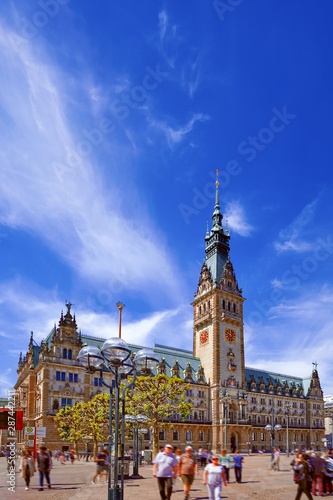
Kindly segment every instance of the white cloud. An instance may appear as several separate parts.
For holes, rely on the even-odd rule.
[[[270,370],[275,372],[297,376],[304,378],[311,374],[313,361],[318,361],[318,371],[324,392],[332,392],[332,380],[333,374],[331,361],[333,320],[332,312],[333,300],[333,288],[326,286],[304,290],[298,298],[283,301],[279,304],[270,306],[265,316],[262,313],[261,320],[256,326],[250,323],[251,314],[245,322],[246,352],[246,366]]]
[[[229,226],[233,231],[242,236],[248,236],[252,233],[253,227],[246,220],[246,216],[244,212],[244,208],[240,204],[238,201],[232,201],[227,204],[225,212],[226,212],[226,217],[228,221]]]
[[[54,323],[58,324],[61,311],[65,309],[64,303],[60,301],[56,290],[45,290],[33,284],[17,279],[17,280],[0,284],[0,329],[6,333],[2,340],[2,351],[5,355],[2,364],[2,374],[3,388],[12,386],[16,381],[16,373],[5,365],[15,366],[18,361],[20,350],[24,356],[27,350],[30,337],[30,331],[33,331],[33,338],[39,344],[49,333],[53,327]],[[125,307],[122,314],[122,338],[129,343],[151,347],[156,343],[192,350],[192,306],[181,306],[174,309],[166,309],[143,314],[138,318],[133,318],[130,311]],[[114,313],[100,313],[90,310],[86,303],[78,302],[78,306],[74,303],[71,313],[75,313],[77,323],[83,334],[105,338],[118,336],[119,328],[118,310],[114,307]],[[76,301],[75,296],[71,300]]]
[[[3,121],[0,125],[0,159],[2,167],[0,171],[0,222],[4,225],[33,231],[82,276],[97,283],[119,280],[128,288],[154,294],[154,289],[161,289],[160,285],[163,281],[163,289],[170,297],[178,293],[179,281],[174,271],[172,262],[162,245],[156,228],[152,227],[144,206],[136,205],[130,220],[122,212],[122,198],[115,185],[105,185],[102,169],[93,164],[93,151],[90,157],[79,148],[80,141],[86,139],[82,131],[75,135],[80,124],[70,121],[66,115],[67,106],[73,96],[73,87],[80,89],[80,81],[71,80],[71,95],[66,87],[67,79],[60,69],[44,57],[42,48],[36,46],[36,39],[32,51],[29,44],[17,44],[9,31],[0,25],[0,52],[3,70],[7,74],[0,91]],[[118,162],[113,154],[108,161],[108,169],[119,169]],[[55,166],[54,161],[59,159],[64,164]],[[128,202],[133,199],[128,191]],[[114,140],[114,151],[118,147]]]
[[[287,251],[293,251],[298,253],[302,253],[313,249],[314,244],[299,239],[304,229],[312,220],[319,201],[319,197],[304,207],[299,215],[293,220],[291,224],[279,232],[279,237],[281,241],[277,241],[274,245],[278,253],[281,253]]]
[[[194,126],[196,122],[204,122],[210,119],[209,116],[202,113],[195,113],[192,117],[183,127],[173,128],[169,125],[167,123],[154,120],[150,120],[150,125],[156,129],[162,131],[165,135],[168,143],[170,147],[183,141],[186,135],[192,131]]]

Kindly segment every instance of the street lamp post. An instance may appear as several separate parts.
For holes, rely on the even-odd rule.
[[[125,415],[125,421],[132,426],[133,438],[133,473],[130,477],[133,479],[139,479],[143,478],[139,473],[138,469],[139,467],[139,432],[141,425],[147,423],[148,417],[144,415],[140,414],[135,416],[133,415]]]
[[[229,406],[231,402],[231,398],[227,390],[224,394],[221,389],[220,394],[220,401],[223,405],[223,411],[225,424],[224,427],[224,449],[228,450],[227,449],[227,413]]]
[[[285,409],[285,414],[287,418],[286,423],[287,421],[286,436],[286,441],[287,453],[287,457],[289,457],[289,420],[290,408],[291,410],[290,404],[286,404]]]
[[[140,350],[135,354],[133,362],[130,359],[131,351],[127,343],[123,339],[116,337],[105,340],[101,350],[93,346],[86,346],[81,349],[78,356],[78,360],[89,372],[99,371],[99,377],[101,381],[110,391],[109,424],[109,455],[110,465],[108,477],[108,500],[123,500],[124,468],[124,454],[125,402],[125,391],[134,384],[137,373],[143,370],[154,369],[158,362],[153,351],[145,348]],[[111,454],[112,450],[111,445],[113,430],[114,432],[114,449],[113,486],[111,479]],[[118,484],[118,445],[121,444],[121,485]],[[121,379],[130,375],[133,375],[131,382],[123,387],[121,395]],[[114,379],[114,384],[108,384],[103,377],[103,372],[112,374]],[[119,435],[120,403],[122,403],[122,413],[121,440],[119,444]],[[112,419],[113,405],[114,407],[114,430],[112,427]]]

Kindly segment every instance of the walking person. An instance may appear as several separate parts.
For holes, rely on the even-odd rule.
[[[21,478],[22,476],[25,480],[26,485],[25,490],[28,491],[29,489],[30,482],[30,478],[34,475],[35,469],[34,461],[28,450],[24,450],[21,460],[19,470],[21,473]]]
[[[222,478],[226,487],[227,485],[225,471],[224,466],[220,465],[218,461],[219,457],[217,455],[213,455],[212,459],[212,463],[207,465],[204,470],[203,481],[203,485],[207,485],[209,500],[220,500],[221,493],[222,489]]]
[[[297,493],[295,499],[296,500],[300,500],[303,491],[309,500],[313,500],[311,493],[311,483],[310,466],[308,462],[308,454],[302,454],[298,463],[294,465],[293,469],[295,473],[295,481],[298,485]]]
[[[225,470],[226,480],[229,484],[229,471],[233,466],[233,462],[231,457],[224,448],[223,450],[222,448],[221,454],[219,457],[219,464],[223,466]]]
[[[325,459],[321,458],[321,454],[320,452],[316,452],[314,457],[312,457],[311,462],[313,469],[312,495],[316,495],[316,485],[318,484],[319,495],[322,496],[323,494],[323,469],[325,468],[326,464]]]
[[[96,472],[92,480],[92,484],[95,484],[96,479],[99,475],[99,480],[100,482],[104,473],[107,479],[107,466],[106,464],[108,456],[107,451],[103,449],[102,452],[98,453],[96,457]],[[107,482],[106,479],[105,482]]]
[[[177,475],[177,467],[178,463],[175,457],[172,453],[173,447],[169,444],[167,444],[164,449],[164,451],[157,454],[154,460],[153,476],[157,478],[159,491],[161,500],[170,500],[172,493],[172,478],[176,479]]]
[[[280,451],[275,448],[274,447],[273,458],[272,469],[275,470],[279,471],[279,465],[280,455]]]
[[[183,483],[184,487],[184,500],[188,500],[191,487],[193,483],[195,474],[199,475],[197,459],[193,453],[193,450],[191,446],[187,446],[185,449],[185,454],[182,454],[178,463],[178,473]]]
[[[235,471],[235,478],[237,483],[241,483],[242,477],[242,465],[244,461],[244,457],[241,455],[240,455],[238,450],[236,450],[233,459]]]
[[[51,489],[50,478],[50,472],[51,468],[49,455],[47,454],[45,446],[41,446],[40,451],[37,455],[37,468],[39,472],[39,481],[40,487],[38,491],[43,491],[43,483],[44,475],[49,489]]]

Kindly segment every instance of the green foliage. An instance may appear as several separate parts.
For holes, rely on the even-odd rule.
[[[138,376],[135,382],[134,389],[130,389],[126,391],[126,413],[135,415],[140,414],[145,414],[148,418],[147,424],[153,427],[153,449],[156,454],[158,450],[158,432],[160,428],[167,427],[171,427],[171,423],[166,421],[173,418],[176,414],[180,414],[185,421],[186,416],[191,414],[192,404],[185,402],[185,391],[189,389],[189,385],[184,383],[180,378],[176,377],[170,378],[163,374],[152,377]]]
[[[83,441],[85,437],[89,437],[94,443],[94,453],[97,454],[97,442],[104,441],[108,438],[109,416],[109,394],[97,394],[92,400],[87,403],[83,402],[78,403],[73,407],[68,407],[61,409],[55,417],[55,421],[59,424],[59,429],[60,437],[64,440],[70,441],[74,443],[76,454],[78,454],[77,446],[79,441]]]

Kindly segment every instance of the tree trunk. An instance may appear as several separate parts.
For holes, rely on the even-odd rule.
[[[153,460],[159,451],[159,428],[157,423],[153,423]]]
[[[94,452],[93,450],[94,456],[94,461],[96,460],[98,449],[98,440],[94,439]]]

